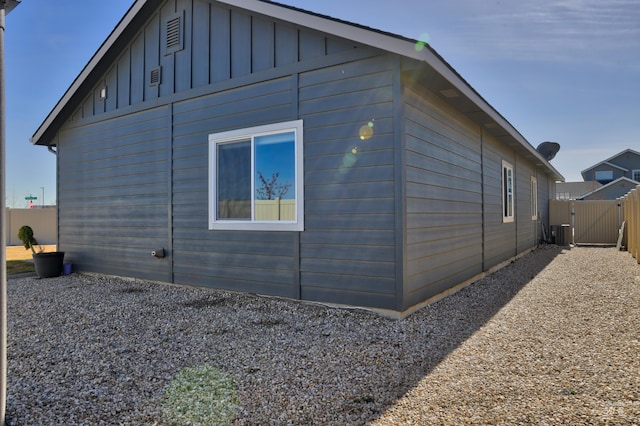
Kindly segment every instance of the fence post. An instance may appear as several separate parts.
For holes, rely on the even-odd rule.
[[[634,256],[640,265],[640,251],[639,247],[640,243],[640,184],[633,191],[633,208],[634,212],[632,213],[634,225]]]
[[[622,198],[622,220],[624,223],[624,227],[622,235],[622,244],[624,245],[625,249],[629,250],[629,194],[625,194]]]
[[[629,214],[629,227],[627,233],[629,243],[627,249],[631,255],[638,260],[638,240],[637,236],[638,230],[638,222],[637,218],[638,214],[638,189],[632,189],[628,195],[629,206],[628,210]]]
[[[628,195],[628,208],[629,222],[629,226],[627,234],[628,246],[628,251],[633,257],[635,246],[635,240],[634,235],[636,224],[635,218],[634,216],[635,210],[633,202],[634,198],[631,192]]]

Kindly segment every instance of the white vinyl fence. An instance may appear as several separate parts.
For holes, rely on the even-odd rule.
[[[5,208],[6,226],[6,230],[5,234],[6,238],[5,244],[8,246],[22,245],[22,242],[17,238],[18,231],[22,225],[29,225],[34,230],[34,235],[40,244],[47,245],[57,244],[57,211],[56,207],[43,207],[45,208],[23,209],[13,209]]]
[[[632,190],[623,197],[621,199],[624,223],[624,231],[622,236],[623,243],[627,248],[628,252],[640,263],[640,184],[634,189]]]
[[[622,217],[621,205],[619,200],[550,200],[550,225],[570,225],[572,233],[572,241],[567,242],[578,244],[600,244],[613,245],[617,243]]]

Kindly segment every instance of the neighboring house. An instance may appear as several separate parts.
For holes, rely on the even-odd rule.
[[[577,198],[581,200],[614,200],[623,196],[633,189],[635,189],[640,183],[625,177],[621,177],[598,188]]]
[[[631,149],[627,149],[591,167],[581,171],[584,181],[597,181],[604,185],[622,178],[626,178],[640,183],[640,153]]]
[[[469,281],[538,245],[542,221],[548,227],[548,200],[555,197],[555,182],[564,178],[435,51],[412,40],[270,2],[254,0],[137,0],[34,134],[32,143],[49,147],[57,156],[59,227],[59,246],[78,270],[387,310],[393,315],[410,312],[428,299]],[[164,248],[164,258],[152,258],[151,251]]]
[[[577,199],[586,194],[590,193],[603,186],[602,184],[596,181],[590,181],[586,182],[556,182],[556,200],[570,200]]]

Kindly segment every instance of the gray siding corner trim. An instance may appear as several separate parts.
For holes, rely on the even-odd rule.
[[[397,58],[394,67],[393,94],[394,94],[394,144],[395,156],[394,163],[395,185],[395,214],[396,274],[396,302],[395,311],[401,311],[404,309],[407,296],[405,292],[405,278],[408,274],[407,253],[407,248],[405,244],[407,233],[407,229],[405,217],[406,207],[406,174],[405,135],[406,131],[404,122],[405,110],[405,103],[403,97],[403,86],[400,60]]]

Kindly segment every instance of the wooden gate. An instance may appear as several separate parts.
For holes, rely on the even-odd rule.
[[[568,224],[572,226],[573,240],[574,244],[608,244],[615,245],[617,241],[621,218],[620,213],[620,204],[618,200],[550,200],[550,225],[557,225]]]

